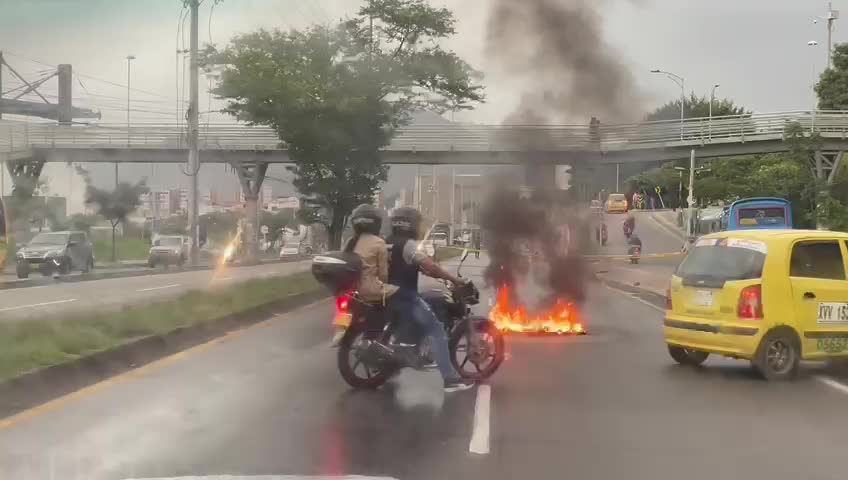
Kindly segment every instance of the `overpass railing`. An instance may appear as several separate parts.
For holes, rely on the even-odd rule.
[[[798,122],[807,134],[814,130],[825,137],[847,138],[848,132],[848,111],[796,111],[703,118],[597,126],[571,125],[488,125],[462,124],[412,125],[398,129],[387,151],[434,152],[457,151],[584,151],[589,150],[614,151],[650,148],[697,146],[715,143],[734,143],[782,138],[788,124]],[[60,125],[44,123],[0,122],[0,152],[32,148],[188,149],[186,125],[135,123],[129,127],[119,124]],[[202,124],[199,130],[199,148],[206,150],[276,150],[285,148],[271,127],[232,124]]]

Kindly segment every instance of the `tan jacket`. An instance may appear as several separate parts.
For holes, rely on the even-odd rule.
[[[367,302],[380,303],[397,291],[398,287],[387,283],[388,279],[388,252],[386,243],[381,237],[369,234],[361,234],[353,251],[362,258],[363,266],[359,288],[360,298]]]

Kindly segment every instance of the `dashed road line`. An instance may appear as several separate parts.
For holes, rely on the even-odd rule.
[[[473,430],[468,450],[472,453],[484,455],[488,454],[490,450],[490,417],[491,385],[479,385],[477,391],[477,395],[474,416]]]
[[[819,375],[815,377],[815,378],[822,383],[831,387],[843,393],[848,394],[848,386],[831,378],[826,376]]]
[[[636,294],[622,290],[612,287],[607,284],[604,284],[605,287],[612,291],[616,292],[646,305],[653,309],[662,313],[666,313],[666,309],[657,306],[637,296],[639,294]]]
[[[78,299],[72,298],[74,299],[69,299],[54,301],[38,303],[34,304],[22,305],[11,307],[0,308],[0,312],[3,312],[17,310],[28,308],[32,308],[53,305],[73,302]]]
[[[182,284],[170,284],[172,285],[168,285],[153,287],[145,288],[141,289],[137,289],[136,292],[143,292],[154,291],[158,290],[171,288],[180,286]]]

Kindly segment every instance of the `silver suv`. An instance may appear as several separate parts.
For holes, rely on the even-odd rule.
[[[168,265],[175,264],[182,267],[186,261],[189,254],[189,238],[185,236],[159,236],[154,240],[153,245],[149,250],[148,263],[149,268],[153,268],[157,265]]]
[[[62,231],[60,232],[44,232],[37,235],[16,253],[16,271],[18,278],[27,278],[33,268],[37,268],[42,274],[47,275],[54,273],[66,274],[75,269],[86,273],[93,269],[95,262],[92,245],[85,233],[80,231]]]

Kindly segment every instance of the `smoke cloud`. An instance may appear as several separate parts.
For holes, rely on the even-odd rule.
[[[556,192],[538,189],[527,195],[516,189],[505,186],[493,190],[481,213],[481,225],[485,232],[490,261],[483,275],[491,287],[500,288],[505,285],[509,286],[513,304],[522,305],[532,310],[544,310],[559,299],[580,303],[585,299],[586,279],[584,264],[581,255],[585,249],[584,240],[589,238],[588,231],[576,213],[564,207],[557,197]]]
[[[542,123],[565,123],[597,117],[607,123],[632,120],[641,113],[640,102],[641,97],[631,73],[618,54],[603,38],[600,10],[610,2],[601,0],[493,0],[488,20],[486,44],[488,57],[522,86],[519,108],[507,119],[508,123],[537,124]]]

